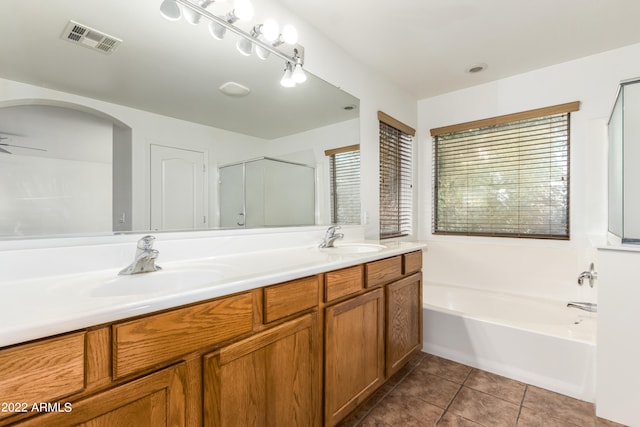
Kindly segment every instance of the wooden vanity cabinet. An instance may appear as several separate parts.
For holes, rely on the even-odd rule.
[[[379,288],[328,307],[325,311],[325,426],[333,426],[353,410],[384,382],[385,367],[384,360],[384,292]]]
[[[13,347],[8,349],[0,350],[0,405],[0,421],[12,415],[18,415],[22,413],[32,413],[33,403],[54,401],[82,391],[85,385],[85,332],[78,332],[59,337]]]
[[[203,363],[203,390],[204,426],[234,427],[257,426],[321,426],[321,391],[319,361],[320,350],[317,311],[284,323],[204,356]]]
[[[186,414],[187,402],[185,390],[185,367],[183,363],[159,371],[81,400],[61,403],[57,410],[33,417],[13,425],[24,427],[37,427],[48,426],[65,427],[70,426],[97,427],[129,426],[144,427],[154,427],[171,426],[175,427],[186,426]]]
[[[351,412],[391,376],[406,364],[410,357],[422,348],[422,281],[421,277],[422,251],[415,252],[375,261],[359,266],[331,272],[325,274],[325,411],[325,426],[334,426]],[[331,295],[341,297],[335,305]]]
[[[421,251],[409,253],[141,316],[41,340],[0,349],[0,402],[29,402],[29,413],[0,413],[0,425],[41,426],[199,426],[333,426],[356,408],[394,373],[398,371],[421,346]],[[43,411],[33,410],[33,403],[48,405]]]
[[[421,273],[415,273],[412,275],[401,279],[386,286],[386,377],[388,378],[404,366],[410,357],[422,348],[422,323],[421,319],[422,307],[422,282]]]

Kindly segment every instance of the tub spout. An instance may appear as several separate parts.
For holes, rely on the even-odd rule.
[[[585,311],[592,312],[597,312],[597,304],[593,303],[585,302],[569,302],[566,307],[571,307],[580,309]]]

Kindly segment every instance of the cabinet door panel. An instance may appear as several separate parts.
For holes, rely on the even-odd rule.
[[[204,357],[204,420],[206,426],[242,427],[247,426],[317,426],[320,422],[320,389],[318,365],[319,348],[318,339],[317,313],[311,313],[231,345]]]
[[[325,313],[326,321],[325,346],[325,425],[334,425],[351,411],[375,390],[384,380],[384,322],[383,289],[375,290],[327,308]]]
[[[75,402],[71,402],[69,407],[62,405],[60,412],[53,412],[29,419],[16,425],[23,427],[48,426],[64,427],[69,426],[104,427],[125,426],[148,427],[157,427],[168,426],[177,427],[186,425],[185,365],[181,364],[149,375],[85,399]]]
[[[386,371],[387,377],[393,374],[404,365],[410,356],[422,347],[422,292],[421,272],[387,285],[387,292],[386,353]]]

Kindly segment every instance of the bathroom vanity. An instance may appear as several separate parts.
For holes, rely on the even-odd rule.
[[[323,255],[327,261],[292,270],[293,279],[259,286],[253,281],[243,289],[206,299],[85,327],[53,336],[6,346],[0,350],[0,426],[79,425],[104,426],[122,425],[223,426],[269,425],[288,426],[334,426],[408,361],[412,354],[421,349],[421,290],[422,244],[405,243],[373,254]]]

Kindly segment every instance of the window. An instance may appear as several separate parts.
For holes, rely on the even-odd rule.
[[[412,181],[412,144],[415,133],[414,129],[379,111],[378,114],[380,133],[380,238],[383,239],[404,236],[412,233],[412,194],[413,190]]]
[[[360,224],[360,156],[359,145],[349,146],[325,151],[325,155],[329,157],[331,222],[334,224]]]
[[[530,111],[431,130],[434,141],[434,170],[433,233],[438,234],[450,234],[534,238],[569,239],[569,148],[570,112],[579,110],[579,101]]]

